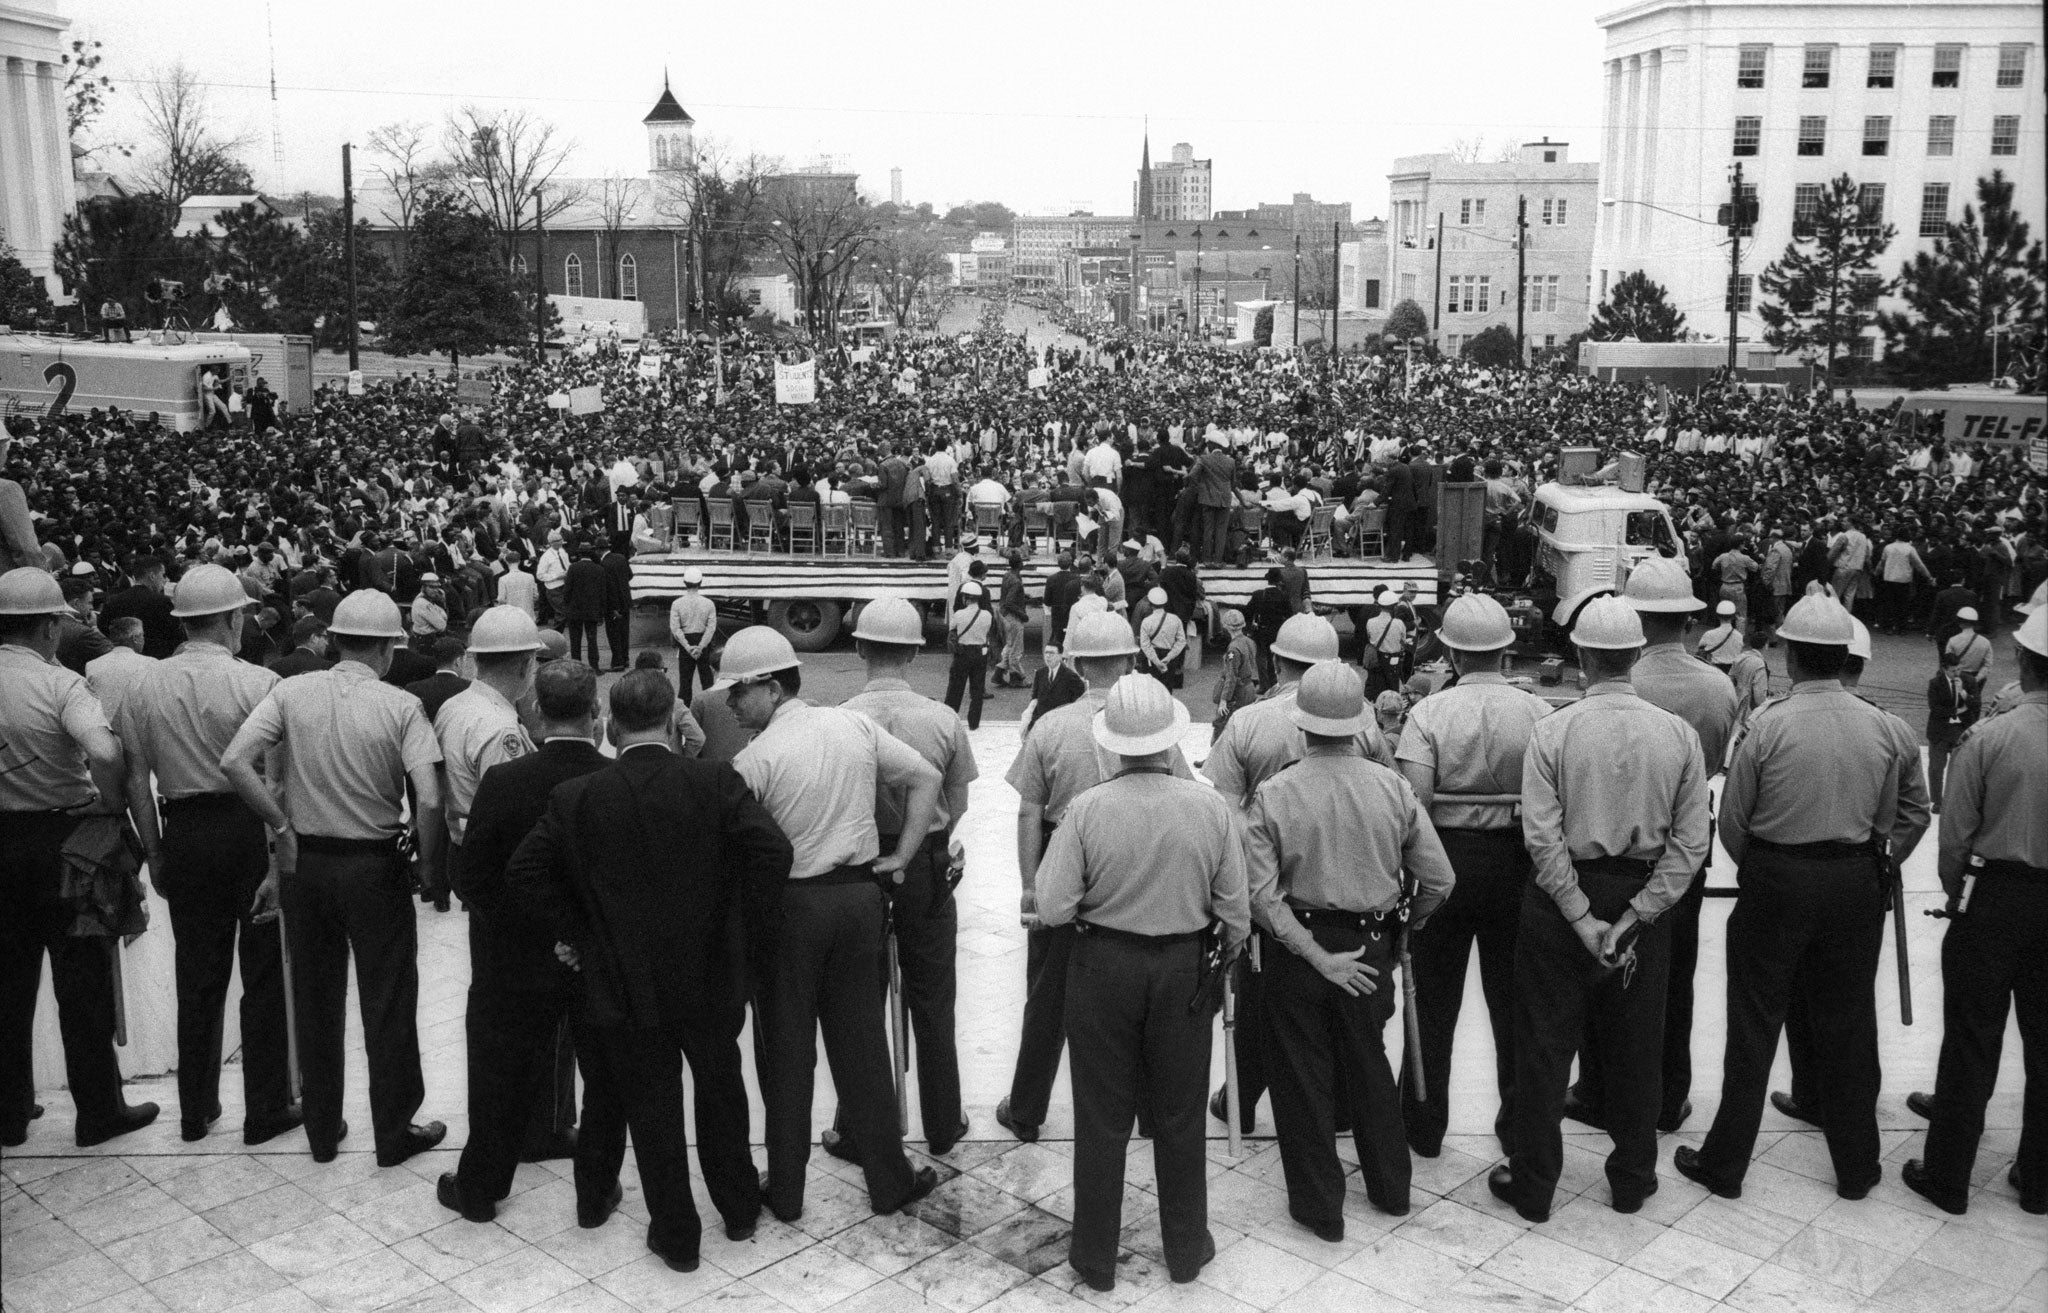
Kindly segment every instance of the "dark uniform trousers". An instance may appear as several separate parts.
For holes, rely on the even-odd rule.
[[[1375,1205],[1393,1213],[1407,1210],[1412,1169],[1401,1116],[1401,1099],[1384,1046],[1383,1027],[1394,1011],[1393,950],[1398,924],[1392,917],[1297,912],[1324,950],[1341,954],[1364,948],[1360,963],[1379,972],[1377,990],[1353,997],[1329,982],[1308,961],[1276,945],[1263,965],[1271,1051],[1270,1079],[1277,1133],[1292,1215],[1312,1227],[1342,1221],[1346,1171],[1335,1150],[1337,1102],[1345,1099],[1365,1188]]]
[[[1065,1001],[1075,1115],[1075,1201],[1068,1260],[1078,1272],[1099,1276],[1114,1275],[1119,1244],[1127,1147],[1136,1115],[1149,1112],[1164,1253],[1171,1275],[1191,1274],[1201,1268],[1208,1240],[1206,1202],[1206,1086],[1210,1062],[1213,1015],[1208,1008],[1191,1009],[1203,953],[1198,935],[1148,942],[1102,930],[1079,929],[1072,944]]]
[[[1815,1038],[1809,1069],[1824,1094],[1826,1138],[1839,1186],[1867,1184],[1879,1171],[1879,1142],[1875,1109],[1881,1080],[1875,1013],[1875,981],[1882,941],[1885,900],[1872,849],[1861,845],[1815,844],[1788,851],[1753,839],[1738,876],[1740,892],[1727,926],[1727,1036],[1721,1105],[1699,1156],[1702,1169],[1720,1185],[1739,1187],[1750,1163],[1778,1041],[1787,1013],[1796,1006],[1793,976],[1804,971],[1807,1018]]]
[[[392,843],[325,838],[300,834],[298,869],[282,880],[299,1036],[304,1111],[309,1143],[317,1153],[335,1149],[341,1129],[344,1080],[344,1037],[350,958],[353,953],[369,1077],[369,1093],[376,1147],[399,1152],[424,1095],[417,1031],[417,928],[408,873]]]
[[[2025,1094],[2017,1164],[2026,1200],[2048,1199],[2048,871],[2009,863],[1988,863],[1976,883],[1968,911],[1951,921],[1943,941],[1944,1029],[1935,1096],[1937,1111],[1928,1132],[1923,1162],[1935,1194],[1960,1203],[1967,1200],[1987,1102],[1996,1079],[2010,998],[2017,1015],[2024,1056]]]
[[[1437,830],[1457,880],[1449,895],[1409,945],[1415,974],[1421,1060],[1430,1100],[1417,1102],[1406,1069],[1419,1056],[1403,1051],[1402,1110],[1409,1144],[1427,1157],[1438,1153],[1448,1122],[1452,1052],[1463,1000],[1467,967],[1475,941],[1478,947],[1480,980],[1494,1042],[1497,1086],[1502,1104],[1493,1125],[1504,1151],[1511,1151],[1514,1075],[1514,982],[1516,933],[1532,868],[1519,826],[1487,830],[1444,827]]]
[[[1607,967],[1589,953],[1548,894],[1532,882],[1524,893],[1515,956],[1515,1065],[1511,1165],[1520,1206],[1547,1211],[1562,1169],[1562,1110],[1572,1059],[1590,1022],[1593,1048],[1604,1055],[1602,1102],[1613,1146],[1605,1173],[1617,1199],[1641,1199],[1656,1187],[1656,1123],[1661,1072],[1650,1056],[1661,1045],[1669,962],[1669,932],[1661,921],[1647,926],[1635,941],[1636,968]],[[1612,923],[1649,878],[1649,862],[1607,858],[1574,864],[1593,916]]]
[[[1706,873],[1702,867],[1681,898],[1659,921],[1670,926],[1670,965],[1662,1046],[1662,1079],[1658,1121],[1660,1126],[1674,1130],[1688,1098],[1692,1076],[1691,1031],[1695,997],[1695,976],[1699,953],[1699,929],[1705,895]],[[1604,1078],[1601,1055],[1587,1038],[1580,1051],[1579,1074],[1572,1091],[1588,1109],[1600,1110]]]
[[[1027,988],[1017,1060],[1009,1096],[1012,1118],[1023,1124],[1040,1125],[1044,1123],[1066,1040],[1065,1005],[1066,984],[1075,931],[1071,925],[1033,928],[1027,932]],[[1041,823],[1041,852],[1050,844],[1057,823]]]
[[[1254,929],[1258,952],[1256,970],[1250,943],[1231,968],[1235,973],[1233,983],[1237,993],[1237,1027],[1235,1032],[1238,1063],[1239,1118],[1253,1110],[1270,1086],[1271,1029],[1266,994],[1268,984],[1266,975],[1272,968],[1272,959],[1292,955],[1269,937]],[[1348,1112],[1348,1103],[1339,1113]]]
[[[894,1211],[913,1189],[913,1172],[902,1149],[883,1013],[884,900],[868,866],[838,867],[822,876],[789,881],[783,903],[783,924],[762,1003],[766,1137],[771,1209],[784,1218],[800,1213],[811,1143],[811,1117],[818,1038],[820,1031],[845,1124],[859,1150],[870,1203],[879,1212]]]
[[[986,694],[987,645],[983,644],[956,644],[952,654],[948,674],[945,704],[954,711],[959,711],[964,695],[968,703],[967,719],[970,730],[978,729]]]
[[[692,656],[679,646],[677,652],[678,696],[686,706],[695,695],[694,683],[707,690],[716,678],[709,659],[709,649],[701,656]],[[701,640],[702,633],[684,635],[693,644]]]
[[[274,923],[256,924],[250,919],[253,900],[269,866],[267,832],[260,818],[234,794],[212,794],[162,803],[164,870],[156,874],[169,902],[178,1006],[178,1082],[181,1116],[192,1123],[206,1119],[219,1104],[225,1002],[238,956],[243,986],[240,1008],[246,1117],[251,1126],[282,1118],[290,1101],[289,1053],[279,929]]]
[[[573,617],[567,620],[567,634],[570,641],[572,659],[585,660],[584,647],[588,647],[588,663],[594,668],[601,668],[598,643],[599,621]]]
[[[82,818],[62,812],[0,813],[0,940],[6,954],[0,970],[0,1053],[5,1075],[0,1077],[0,1128],[13,1133],[27,1126],[34,1104],[33,1029],[44,955],[49,955],[70,1090],[81,1126],[110,1124],[122,1107],[121,1081],[113,1046],[114,1016],[110,955],[114,950],[106,936],[69,936],[72,912],[59,898],[63,845]]]
[[[604,624],[607,644],[613,668],[621,670],[627,668],[631,659],[630,646],[631,618],[630,612],[607,616]],[[594,638],[592,644],[592,655],[595,656],[596,648]]]

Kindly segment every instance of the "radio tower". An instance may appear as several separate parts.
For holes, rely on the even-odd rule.
[[[269,60],[269,87],[271,104],[273,160],[274,170],[273,179],[274,185],[281,193],[284,186],[284,156],[281,125],[281,114],[277,90],[274,33],[274,19],[271,4],[266,3],[266,23]]]

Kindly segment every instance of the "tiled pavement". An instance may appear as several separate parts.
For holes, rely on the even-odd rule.
[[[1897,1165],[1919,1151],[1919,1124],[1902,1108],[1905,1090],[1930,1087],[1940,1016],[1936,923],[1916,914],[1934,902],[1928,853],[1912,864],[1913,955],[1920,1025],[1898,1026],[1889,964],[1881,972],[1886,1180],[1865,1202],[1839,1201],[1820,1137],[1768,1113],[1743,1200],[1711,1198],[1668,1168],[1670,1144],[1698,1141],[1713,1112],[1722,1031],[1721,903],[1709,905],[1694,1046],[1698,1076],[1692,1133],[1668,1138],[1661,1191],[1633,1218],[1612,1213],[1600,1167],[1604,1136],[1567,1135],[1567,1168],[1552,1221],[1533,1228],[1492,1200],[1484,1173],[1494,1162],[1489,1052],[1475,987],[1456,1056],[1452,1131],[1442,1157],[1417,1161],[1413,1207],[1403,1219],[1373,1211],[1355,1187],[1341,1244],[1320,1242],[1287,1218],[1277,1151],[1263,1136],[1234,1161],[1220,1136],[1211,1142],[1210,1222],[1219,1257],[1189,1286],[1170,1286],[1159,1258],[1148,1146],[1132,1146],[1126,1196],[1126,1248],[1113,1294],[1078,1290],[1063,1262],[1072,1170],[1063,1088],[1044,1142],[1019,1146],[1008,1137],[969,1139],[936,1165],[945,1179],[911,1217],[873,1217],[849,1167],[815,1156],[804,1217],[793,1228],[765,1217],[755,1239],[738,1245],[707,1231],[703,1266],[693,1275],[672,1274],[643,1249],[645,1213],[629,1156],[623,1214],[595,1232],[576,1226],[566,1163],[522,1167],[497,1222],[482,1227],[453,1218],[433,1198],[433,1179],[454,1161],[451,1149],[380,1171],[368,1149],[360,1045],[352,1049],[350,1115],[361,1130],[335,1164],[319,1166],[297,1135],[244,1152],[232,1129],[239,1121],[239,1082],[230,1071],[217,1135],[194,1146],[178,1141],[172,1083],[137,1081],[132,1098],[156,1098],[167,1106],[157,1125],[94,1151],[69,1147],[70,1105],[60,1092],[24,1148],[0,1161],[0,1301],[19,1313],[310,1313],[311,1309],[539,1313],[692,1307],[697,1313],[885,1313],[929,1305],[956,1312],[1082,1309],[2048,1310],[2048,1220],[2021,1213],[2003,1177],[2017,1142],[2019,1063],[2012,1034],[1966,1218],[1949,1218],[1898,1185]],[[961,893],[961,1061],[976,1138],[1000,1134],[990,1109],[1005,1090],[1016,1037],[1023,938],[1015,923],[1016,874],[1009,852],[1013,795],[999,783],[1014,747],[1014,727],[988,724],[976,736],[985,776],[969,819],[970,876]],[[451,1146],[464,1138],[461,1012],[466,981],[461,915],[422,914],[422,1038],[430,1115],[449,1121]],[[822,1080],[817,1115],[830,1118],[829,1080]]]

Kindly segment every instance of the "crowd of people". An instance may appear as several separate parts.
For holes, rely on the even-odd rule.
[[[1743,881],[1727,936],[1729,1023],[1720,1108],[1703,1146],[1678,1148],[1673,1168],[1718,1195],[1739,1197],[1783,1029],[1796,1079],[1770,1102],[1824,1130],[1843,1198],[1862,1199],[1879,1179],[1875,986],[1884,907],[1933,810],[1915,733],[1854,695],[1872,625],[1927,627],[1939,640],[1947,775],[1939,873],[1949,896],[1944,1043],[1927,1147],[1903,1180],[1948,1212],[1965,1210],[2008,1003],[2016,997],[2030,1073],[2044,1052],[2048,842],[2034,798],[2048,769],[2048,610],[2023,604],[2010,697],[1976,726],[2004,612],[2044,575],[2042,477],[2008,452],[1950,450],[1831,397],[1719,388],[1682,401],[1645,387],[1376,355],[1318,361],[1094,334],[1041,350],[987,326],[963,338],[902,340],[823,361],[817,404],[776,404],[773,344],[687,342],[493,369],[494,401],[466,414],[444,382],[408,376],[353,395],[329,388],[287,426],[179,435],[125,414],[11,422],[0,510],[0,843],[9,855],[0,1140],[19,1145],[38,1109],[29,1046],[42,961],[50,960],[81,1146],[135,1131],[159,1109],[124,1102],[113,1051],[112,941],[136,930],[145,868],[176,935],[179,1118],[192,1142],[218,1120],[223,1007],[239,963],[247,1144],[303,1129],[317,1161],[341,1150],[347,976],[358,976],[377,1162],[390,1167],[442,1142],[420,1073],[416,897],[468,912],[469,1141],[438,1197],[465,1219],[491,1219],[521,1157],[574,1157],[578,1222],[606,1223],[630,1131],[658,1256],[683,1271],[700,1260],[680,1069],[691,1069],[699,1168],[728,1237],[803,1214],[818,1034],[841,1106],[822,1148],[857,1165],[876,1213],[915,1207],[937,1180],[907,1157],[884,1017],[885,952],[900,972],[927,1150],[943,1158],[968,1132],[954,1034],[957,829],[967,807],[983,655],[1033,600],[967,557],[948,609],[957,679],[942,705],[903,678],[925,645],[924,615],[901,597],[870,602],[853,633],[868,683],[840,708],[805,700],[802,659],[766,625],[727,633],[694,584],[670,614],[681,670],[632,669],[599,696],[599,627],[616,670],[632,664],[631,560],[675,546],[677,502],[737,493],[785,548],[790,505],[873,496],[886,550],[917,556],[1020,533],[1037,492],[1070,505],[1106,573],[1063,558],[1033,714],[1011,767],[1028,975],[1014,1079],[994,1118],[1020,1141],[1040,1137],[1063,1051],[1075,1086],[1073,1270],[1095,1290],[1115,1287],[1128,1136],[1151,1137],[1168,1274],[1191,1281],[1215,1252],[1206,1221],[1206,1116],[1250,1127],[1269,1092],[1292,1217],[1325,1240],[1344,1235],[1344,1131],[1376,1209],[1407,1211],[1412,1158],[1440,1153],[1466,963],[1476,942],[1501,1096],[1493,1193],[1531,1223],[1550,1217],[1568,1116],[1608,1131],[1611,1206],[1631,1214],[1658,1188],[1657,1138],[1691,1116],[1690,1026],[1710,823],[1706,778],[1726,770],[1717,827]],[[1489,544],[1471,573],[1510,592],[1530,576],[1530,492],[1576,447],[1640,452],[1685,541],[1567,619],[1587,696],[1558,711],[1501,674],[1515,632],[1502,602],[1476,589],[1428,617],[1386,595],[1343,660],[1337,627],[1288,589],[1297,533],[1327,506],[1333,551],[1427,551],[1438,482],[1486,482]],[[1198,780],[1183,753],[1184,610],[1200,564],[1267,551],[1275,604],[1225,618],[1216,731]],[[2029,1212],[2048,1211],[2048,1082],[2031,1081],[2013,1186]],[[1443,690],[1380,711],[1424,622],[1455,676]],[[1789,696],[1746,695],[1729,653],[1783,646]],[[755,1171],[739,1039],[751,1009],[769,1170]],[[1209,1096],[1212,1016],[1234,999],[1237,1081]],[[1400,1073],[1386,1056],[1397,968],[1416,997]],[[567,390],[597,384],[604,409],[571,414]]]

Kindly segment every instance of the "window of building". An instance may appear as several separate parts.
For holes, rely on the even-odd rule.
[[[1524,309],[1530,313],[1553,313],[1557,310],[1558,275],[1527,275],[1524,289]]]
[[[1802,87],[1808,89],[1824,89],[1830,86],[1833,46],[1807,46],[1804,51],[1802,78]]]
[[[1859,336],[1852,339],[1850,343],[1850,355],[1852,359],[1864,362],[1869,362],[1875,359],[1875,338],[1868,336]]]
[[[1799,122],[1797,154],[1801,156],[1820,156],[1825,154],[1826,116],[1802,116]]]
[[[2028,49],[2025,45],[2007,44],[2001,47],[1995,85],[2000,88],[2021,87],[2024,81]]]
[[[1765,73],[1769,47],[1760,45],[1741,46],[1738,55],[1737,86],[1742,89],[1762,89],[1765,84]]]
[[[514,277],[522,277],[529,272],[528,262],[522,254],[514,254],[509,267]]]
[[[1740,116],[1735,119],[1732,149],[1732,154],[1737,157],[1756,156],[1759,151],[1761,132],[1761,118],[1754,116]]]
[[[1542,206],[1541,219],[1542,225],[1563,226],[1567,223],[1567,200],[1563,198],[1544,199]]]
[[[1857,198],[1859,230],[1874,231],[1883,226],[1884,218],[1885,184],[1877,183],[1864,183],[1859,186]]]
[[[1603,300],[1607,296],[1609,277],[1609,271],[1604,268],[1600,270],[1600,296]]]
[[[1480,274],[1477,278],[1477,313],[1485,313],[1489,312],[1490,276]]]
[[[583,265],[579,256],[572,252],[564,259],[564,294],[571,297],[584,296]]]
[[[1751,307],[1751,297],[1752,275],[1730,275],[1725,283],[1723,312],[1748,312]]]
[[[1461,344],[1461,336],[1457,334],[1446,334],[1444,338],[1445,345],[1444,349],[1445,353],[1454,356],[1460,354]]]
[[[1819,213],[1823,189],[1821,184],[1809,184],[1795,185],[1795,201],[1793,219],[1793,232],[1795,236],[1811,234]]]
[[[1955,128],[1956,118],[1950,115],[1936,115],[1929,118],[1927,154],[1931,157],[1951,157],[1954,152]]]
[[[746,289],[744,301],[751,307],[759,307],[762,303],[762,291],[757,285]]]
[[[1883,280],[1875,274],[1857,274],[1853,281],[1851,292],[1852,301],[1856,307],[1865,309],[1875,306],[1883,290]]]
[[[1462,198],[1460,202],[1460,215],[1459,222],[1461,226],[1469,226],[1484,223],[1485,207],[1485,198]]]
[[[619,257],[618,274],[619,298],[626,300],[638,300],[637,263],[633,254],[627,253]]]
[[[1365,285],[1364,309],[1378,309],[1381,304],[1381,279],[1367,279]]]
[[[1960,86],[1962,60],[1965,47],[1958,45],[1938,45],[1935,50],[1931,85],[1936,88],[1956,88]]]
[[[1744,213],[1740,216],[1729,215],[1730,226],[1736,229],[1736,235],[1746,238],[1754,235],[1756,221],[1759,217],[1757,183],[1743,183],[1740,192]]]
[[[1990,153],[1995,156],[2016,155],[2020,121],[2018,116],[2002,115],[1994,118]]]
[[[1928,183],[1923,185],[1922,202],[1918,233],[1924,237],[1943,237],[1946,227],[1946,215],[1949,192],[1949,183]]]
[[[1866,87],[1889,89],[1894,86],[1899,48],[1895,46],[1874,46],[1870,48],[1866,83]]]
[[[1868,116],[1864,122],[1862,152],[1863,156],[1884,156],[1888,154],[1891,121],[1889,116]]]
[[[1410,273],[1402,273],[1400,277],[1400,292],[1403,299],[1411,300],[1415,297],[1417,289],[1417,275]]]

